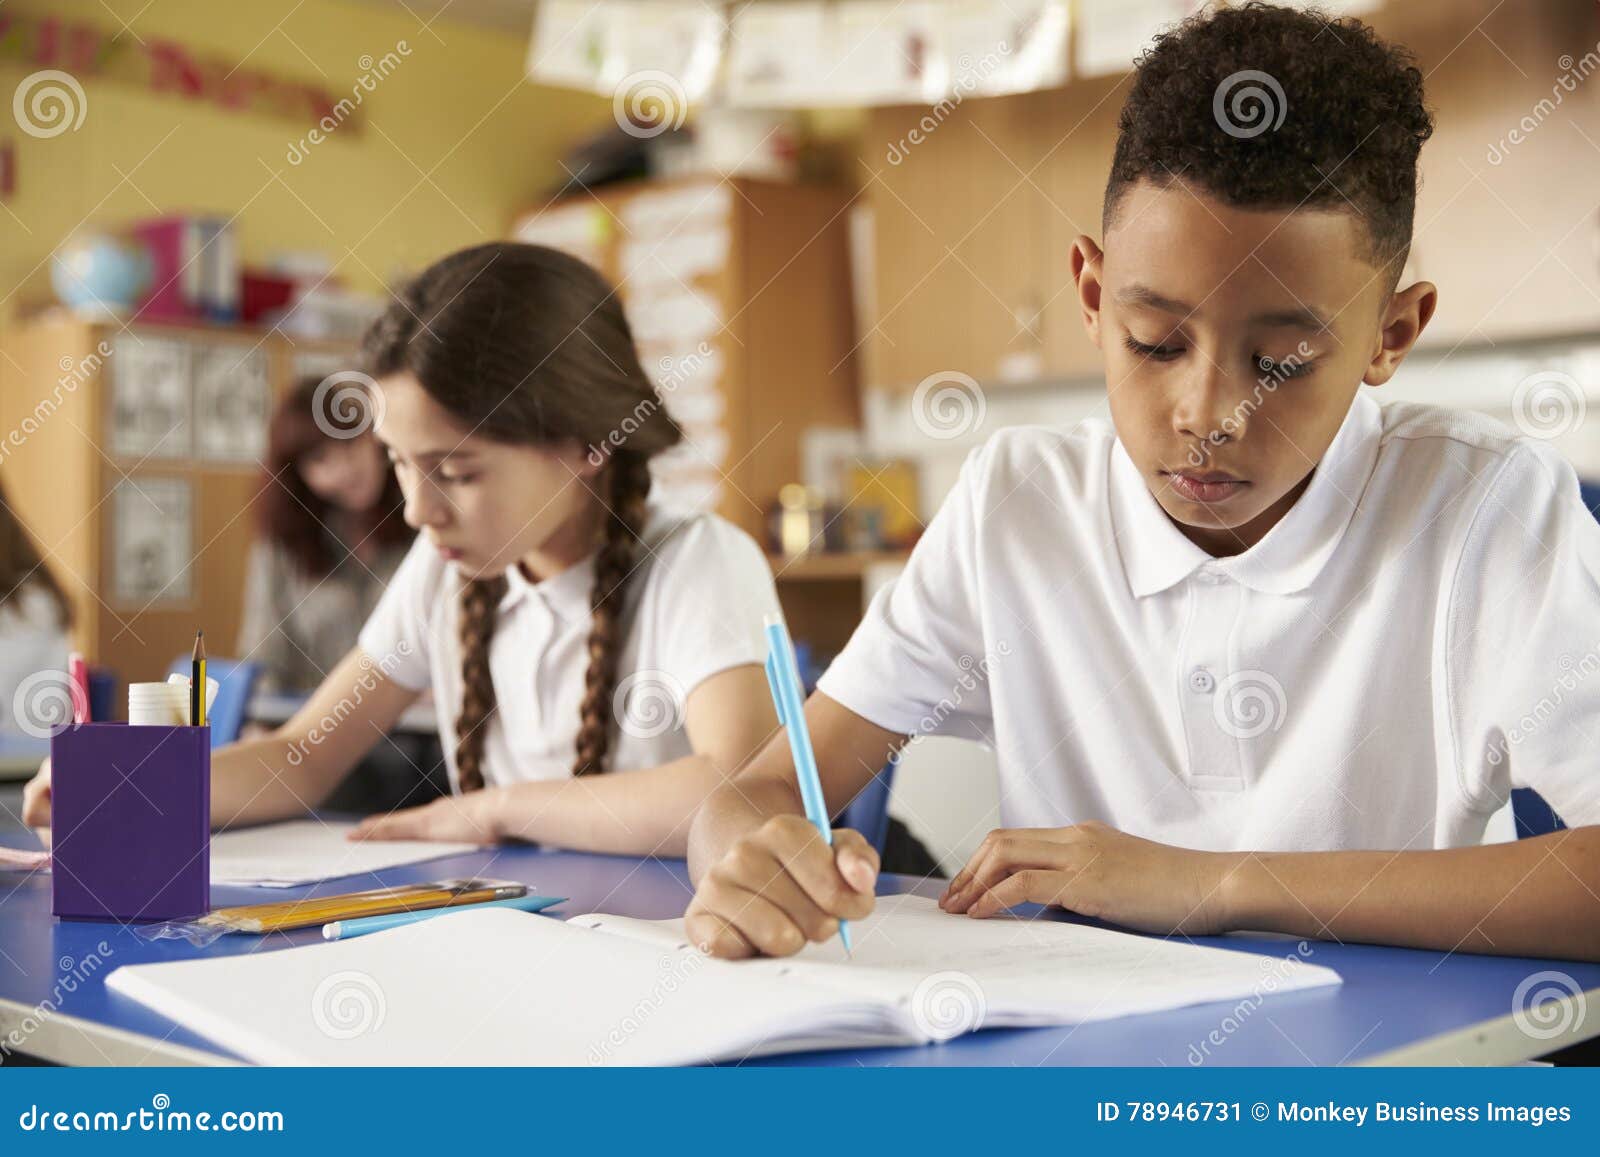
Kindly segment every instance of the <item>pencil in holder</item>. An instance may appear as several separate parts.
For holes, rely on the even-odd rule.
[[[53,913],[61,919],[131,922],[193,919],[209,912],[210,742],[209,727],[86,723],[63,727],[51,740],[52,855]]]

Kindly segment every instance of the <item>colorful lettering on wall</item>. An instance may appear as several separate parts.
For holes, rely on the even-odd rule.
[[[328,89],[260,70],[244,68],[218,57],[198,55],[176,41],[147,37],[142,41],[114,35],[93,25],[50,17],[0,15],[0,60],[15,60],[36,68],[62,69],[80,79],[91,78],[140,87],[155,93],[213,104],[230,110],[260,113],[303,122],[334,118],[347,127],[353,117],[338,114],[338,99]]]

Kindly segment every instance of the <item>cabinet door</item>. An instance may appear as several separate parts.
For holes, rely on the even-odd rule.
[[[1083,233],[1103,244],[1101,222],[1103,197],[1116,138],[1116,125],[1131,77],[1127,75],[1089,80],[1065,88],[1039,94],[1041,131],[1048,137],[1049,160],[1047,233],[1050,256],[1043,287],[1045,302],[1042,329],[1047,369],[1053,376],[1102,377],[1102,355],[1086,334],[1071,273],[1070,252],[1075,237]]]
[[[964,329],[969,338],[972,372],[986,384],[1037,382],[1046,372],[1042,316],[1054,267],[1062,261],[1052,243],[1049,186],[1052,136],[1040,118],[1040,94],[971,100],[966,106],[965,141],[956,140],[967,152],[972,184],[969,221],[954,258],[967,278]]]
[[[1435,136],[1423,146],[1411,274],[1438,284],[1439,308],[1421,342],[1438,347],[1588,329],[1600,323],[1600,223],[1595,215],[1600,192],[1600,91],[1576,69],[1594,67],[1595,22],[1593,6],[1539,0],[1537,15],[1513,6],[1490,14],[1478,37],[1436,30],[1415,46],[1427,80],[1427,99],[1436,116]]]
[[[874,346],[869,362],[877,379],[866,385],[910,389],[930,374],[952,370],[977,375],[968,341],[975,283],[950,251],[963,244],[972,224],[973,171],[957,141],[959,136],[974,139],[960,106],[941,116],[923,106],[874,109],[868,118],[861,159],[870,175],[866,188],[874,213],[876,281],[876,320],[868,339]]]

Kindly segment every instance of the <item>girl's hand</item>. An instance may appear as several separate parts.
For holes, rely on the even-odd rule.
[[[499,836],[493,817],[497,789],[485,789],[458,796],[442,797],[425,805],[399,810],[383,815],[368,816],[360,822],[350,835],[352,840],[426,840],[487,843],[498,842]]]
[[[1096,822],[1056,829],[1014,829],[992,831],[940,899],[940,906],[949,912],[983,918],[1025,902],[1049,904],[1135,930],[1157,933],[1213,934],[1227,930],[1223,885],[1239,861],[1235,855],[1181,849],[1132,836]]]
[[[45,846],[49,848],[48,831],[51,824],[51,763],[47,757],[37,773],[24,787],[22,803],[22,821],[29,827],[43,830],[38,833],[45,842]]]

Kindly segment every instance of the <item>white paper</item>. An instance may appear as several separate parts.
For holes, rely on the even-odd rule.
[[[191,392],[188,344],[180,341],[130,334],[115,337],[109,362],[111,388],[109,392],[107,420],[110,454],[121,457],[162,459],[187,458],[191,451],[190,411]]]
[[[159,605],[175,606],[188,603],[192,599],[193,551],[193,494],[189,480],[136,474],[118,482],[112,495],[112,589],[114,601],[142,609]]]
[[[1162,29],[1180,22],[1201,6],[1200,0],[1081,0],[1077,8],[1074,73],[1079,78],[1130,72],[1136,58]]]
[[[514,239],[522,243],[540,245],[566,253],[598,269],[603,269],[604,251],[612,226],[605,209],[595,204],[581,203],[545,209],[522,218],[514,228]]]
[[[534,29],[527,60],[527,73],[534,80],[554,85],[598,91],[601,79],[608,9],[592,0],[540,0],[536,12]]]
[[[1001,6],[978,0],[950,0],[941,6],[936,59],[942,67],[938,96],[984,96],[1035,91],[1065,84],[1068,78],[1068,36],[1071,18],[1065,0],[1013,0]]]
[[[811,946],[795,960],[718,961],[704,957],[681,940],[681,924],[586,915],[568,922],[507,910],[466,910],[349,941],[239,956],[117,968],[106,985],[253,1061],[276,1064],[402,1065],[681,1064],[811,1048],[923,1043],[940,1038],[951,1013],[974,1012],[966,1031],[982,1025],[1067,1024],[1338,983],[1336,973],[1299,961],[1290,969],[1277,959],[1051,921],[975,920],[943,913],[926,897],[884,897],[874,915],[854,925],[856,958],[843,964],[839,944]]]
[[[270,388],[266,353],[263,349],[213,343],[196,347],[193,351],[193,365],[196,455],[213,461],[247,465],[262,465],[267,449],[267,429]]]
[[[622,279],[634,290],[664,282],[671,284],[685,284],[698,276],[719,274],[724,270],[728,254],[730,231],[718,223],[694,230],[684,230],[665,236],[626,240],[621,248]]]
[[[212,884],[288,887],[351,876],[364,875],[389,868],[477,850],[480,844],[407,840],[385,841],[352,841],[346,838],[355,825],[303,820],[219,833],[212,837],[210,855]]]

